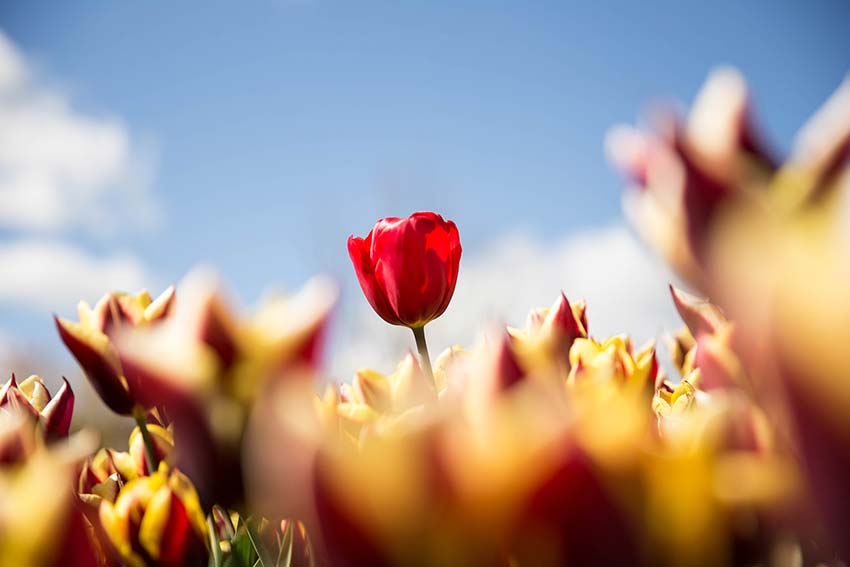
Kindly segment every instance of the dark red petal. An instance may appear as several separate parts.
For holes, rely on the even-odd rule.
[[[0,408],[7,403],[9,393],[13,388],[17,388],[17,385],[14,373],[12,373],[11,378],[0,387]]]
[[[348,247],[349,255],[354,266],[355,272],[362,290],[368,302],[379,316],[390,324],[398,325],[403,324],[387,300],[384,290],[379,286],[375,276],[375,271],[371,261],[370,253],[372,246],[373,231],[370,231],[365,239],[353,236],[348,238]]]
[[[503,333],[496,350],[496,362],[495,366],[496,384],[497,389],[501,391],[505,390],[522,380],[525,374],[519,364],[511,345],[510,335]]]
[[[127,388],[121,379],[121,369],[114,366],[99,353],[86,343],[79,340],[72,334],[66,330],[59,318],[54,316],[56,326],[63,342],[79,363],[90,382],[106,405],[115,412],[122,415],[129,415],[132,411],[134,403]]]
[[[677,310],[693,336],[697,339],[703,333],[712,334],[722,327],[725,319],[719,308],[714,305],[707,300],[692,295],[670,285],[671,294]]]
[[[66,437],[68,434],[73,413],[75,398],[74,394],[67,380],[63,376],[63,383],[59,390],[49,403],[47,404],[42,412],[42,416],[45,420],[44,425],[47,438],[52,439]]]

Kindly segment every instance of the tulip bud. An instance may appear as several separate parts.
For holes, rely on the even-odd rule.
[[[93,523],[99,524],[97,513],[101,501],[105,500],[114,502],[121,488],[128,482],[139,476],[138,468],[132,456],[126,452],[120,452],[107,448],[102,448],[85,462],[80,473],[78,483],[78,495],[83,503],[87,505],[85,509]]]
[[[0,407],[15,408],[19,409],[31,416],[42,425],[45,440],[52,440],[67,437],[73,412],[75,398],[72,390],[66,379],[63,378],[63,383],[56,395],[52,397],[40,376],[32,375],[18,385],[14,375],[0,388]]]
[[[571,368],[568,380],[568,384],[591,383],[599,384],[608,383],[625,386],[633,391],[642,391],[653,386],[658,373],[654,343],[649,343],[635,355],[630,338],[623,336],[615,336],[609,338],[600,344],[593,339],[577,339],[570,351],[570,360]]]
[[[170,464],[171,455],[174,449],[174,440],[171,428],[165,428],[160,425],[148,423],[147,425],[148,431],[152,439],[156,462],[165,462]],[[143,437],[138,427],[133,429],[129,438],[129,452],[137,464],[138,470],[141,475],[147,475],[153,472],[148,470]]]
[[[441,315],[449,305],[457,280],[461,249],[458,232],[455,224],[432,212],[418,212],[405,219],[390,217],[379,220],[365,238],[351,236],[348,240],[348,250],[360,285],[368,301],[378,315],[390,324],[418,328]]]
[[[530,312],[524,329],[508,328],[508,332],[512,339],[523,365],[528,371],[544,374],[554,372],[559,376],[561,369],[565,375],[569,365],[569,351],[576,338],[587,338],[586,305],[583,301],[571,304],[562,292],[549,309],[537,309]]]
[[[92,309],[85,301],[78,305],[79,323],[57,317],[53,317],[62,341],[77,360],[90,382],[106,405],[119,414],[128,416],[139,402],[137,388],[124,374],[118,351],[113,344],[111,339],[115,332],[124,325],[134,327],[152,324],[166,316],[173,301],[175,287],[171,286],[153,301],[146,290],[134,296],[121,293],[106,294]]]
[[[114,503],[104,501],[100,508],[100,521],[111,545],[120,561],[133,566],[157,565],[165,567],[186,567],[205,564],[207,555],[206,544],[207,527],[197,494],[190,480],[176,469],[169,471],[166,466],[161,466],[157,472],[149,476],[137,478],[124,485]]]

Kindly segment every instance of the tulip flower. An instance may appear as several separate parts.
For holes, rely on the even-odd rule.
[[[580,386],[588,382],[595,383],[609,383],[624,387],[632,391],[641,392],[654,385],[658,370],[654,343],[649,343],[635,354],[630,338],[623,336],[613,336],[600,343],[591,338],[586,339],[582,338],[576,339],[570,351],[570,372],[567,383],[572,386]]]
[[[101,524],[112,549],[119,560],[130,567],[160,566],[167,567],[185,567],[206,564],[207,551],[206,546],[207,527],[197,494],[190,480],[177,469],[170,470],[163,464],[159,470],[153,474],[132,480],[122,487],[114,503],[105,500],[101,503],[99,515]]]
[[[0,408],[18,409],[34,418],[42,427],[44,437],[48,440],[67,437],[74,408],[74,394],[68,382],[63,377],[63,383],[56,395],[52,397],[40,376],[32,375],[18,385],[14,375],[0,389]]]
[[[96,513],[100,504],[104,499],[113,503],[124,484],[141,476],[138,465],[131,453],[118,451],[108,448],[102,448],[86,461],[83,466],[78,480],[77,493],[83,503],[90,507],[92,511]]]
[[[126,377],[111,337],[124,326],[137,327],[155,323],[167,316],[174,297],[174,287],[170,286],[154,301],[145,289],[135,295],[120,293],[108,293],[92,308],[83,300],[78,306],[79,323],[55,317],[56,326],[64,343],[77,360],[92,385],[109,408],[121,415],[130,415],[138,411],[140,392],[140,386],[134,376]]]
[[[75,434],[62,448],[40,448],[17,466],[8,468],[0,467],[0,559],[0,567],[41,567],[47,565],[90,566],[99,565],[87,533],[84,519],[74,500],[71,487],[74,471],[81,456],[91,451],[96,440],[88,435]]]
[[[148,423],[147,427],[154,450],[155,456],[155,462],[160,463],[165,462],[170,464],[170,459],[174,450],[173,426],[167,428],[157,424]],[[149,469],[149,465],[146,452],[147,448],[140,428],[136,426],[131,433],[129,439],[129,453],[135,461],[140,475],[147,475],[152,473],[153,471]]]
[[[586,305],[584,301],[571,304],[562,292],[550,308],[532,310],[528,316],[525,329],[507,328],[518,355],[529,372],[564,374],[569,370],[569,352],[576,338],[588,338],[586,310]]]
[[[274,382],[309,375],[320,360],[326,325],[336,300],[336,286],[323,278],[314,278],[293,296],[268,295],[252,313],[242,316],[229,305],[219,281],[209,272],[197,271],[184,278],[181,299],[167,320],[154,326],[128,327],[116,337],[122,367],[146,386],[140,394],[147,405],[161,407],[174,426],[174,464],[192,478],[206,505],[217,504],[239,508],[242,502],[241,442],[254,401]],[[149,427],[152,452],[157,453],[155,427]]]
[[[424,370],[434,381],[424,333],[424,326],[441,315],[447,308],[455,289],[462,250],[457,229],[453,221],[445,221],[440,215],[430,212],[417,212],[406,218],[389,217],[379,220],[365,238],[350,236],[348,240],[348,251],[361,287],[369,303],[378,315],[390,324],[409,327],[413,330]]]

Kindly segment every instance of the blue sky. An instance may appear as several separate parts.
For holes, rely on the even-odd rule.
[[[157,283],[175,281],[199,261],[216,266],[242,298],[251,302],[270,283],[294,288],[315,272],[329,273],[352,285],[344,239],[352,232],[364,234],[378,217],[432,208],[458,221],[467,259],[485,251],[505,233],[520,230],[544,241],[620,221],[620,181],[604,160],[603,137],[610,125],[633,121],[648,102],[661,96],[689,102],[713,65],[733,64],[743,71],[755,95],[756,111],[768,135],[784,150],[799,125],[830,94],[850,68],[850,3],[821,1],[790,3],[774,1],[658,2],[369,2],[295,0],[246,4],[229,2],[4,2],[0,8],[0,27],[48,87],[62,94],[76,113],[115,120],[152,161],[148,183],[160,214],[155,226],[101,232],[78,226],[62,229],[61,238],[93,255],[128,253],[140,259]],[[0,312],[9,323],[28,329],[46,325],[42,310],[23,310],[7,304]],[[0,238],[19,238],[19,228],[5,227]],[[68,314],[73,305],[52,308]]]

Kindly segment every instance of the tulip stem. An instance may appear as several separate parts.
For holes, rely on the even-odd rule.
[[[138,411],[134,411],[133,416],[139,428],[143,441],[145,449],[145,459],[149,475],[157,471],[158,464],[156,454],[152,438],[147,427],[146,418],[144,410],[140,410]]]
[[[436,385],[431,364],[424,330],[424,326],[420,327],[412,328],[420,358],[422,368],[436,391]]]

